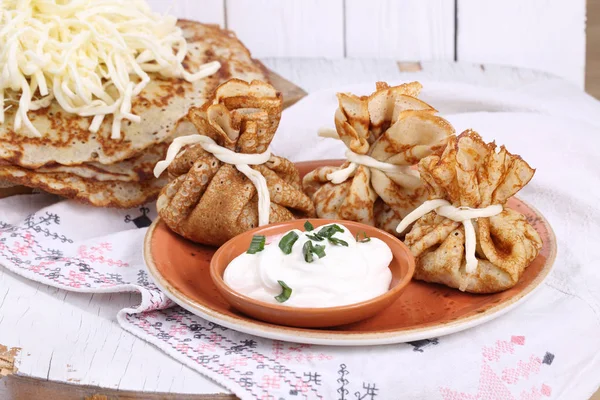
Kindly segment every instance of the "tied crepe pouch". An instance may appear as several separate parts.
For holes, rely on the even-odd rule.
[[[313,200],[318,218],[351,220],[375,226],[396,235],[396,228],[403,217],[425,201],[428,193],[421,181],[416,170],[411,167],[424,157],[435,153],[441,154],[450,136],[454,134],[454,130],[446,120],[436,115],[437,111],[426,103],[416,98],[422,87],[420,83],[416,82],[390,87],[386,83],[378,82],[374,94],[360,97],[343,93],[338,94],[339,106],[335,114],[336,133],[327,133],[328,137],[338,138],[346,145],[348,161],[340,167],[328,166],[318,168],[304,177],[303,186],[306,192]],[[340,179],[334,175],[339,174],[351,167],[351,174]]]
[[[259,225],[259,197],[257,189],[251,180],[233,165],[225,163],[203,148],[201,144],[193,144],[184,148],[172,161],[168,168],[169,183],[163,189],[157,201],[158,213],[171,230],[195,242],[212,245],[220,245],[235,236]],[[257,154],[267,152],[280,120],[283,102],[281,94],[267,83],[257,81],[249,82],[233,79],[219,86],[209,100],[200,108],[193,108],[178,124],[175,136],[190,135],[204,135],[223,148],[242,154]],[[249,166],[264,177],[270,200],[268,211],[268,223],[288,221],[295,218],[314,216],[314,206],[302,190],[299,174],[293,163],[284,158],[267,155],[268,160],[262,164]]]
[[[432,155],[421,160],[418,165],[421,177],[430,190],[430,200],[443,199],[456,208],[482,209],[495,205],[503,205],[502,212],[489,217],[471,219],[474,226],[476,244],[474,248],[477,261],[475,272],[471,273],[466,272],[466,245],[465,230],[462,224],[432,211],[418,218],[405,238],[405,243],[417,259],[414,277],[421,280],[439,283],[473,293],[492,293],[505,290],[515,285],[525,269],[538,254],[542,246],[542,242],[538,234],[523,215],[504,206],[509,198],[515,194],[530,181],[536,171],[517,155],[510,154],[503,145],[497,153],[495,143],[484,143],[480,136],[472,131],[466,131],[459,136],[451,138],[442,156]]]

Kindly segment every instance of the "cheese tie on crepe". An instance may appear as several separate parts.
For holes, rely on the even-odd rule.
[[[258,171],[251,168],[250,165],[260,165],[266,163],[271,157],[271,152],[269,148],[265,152],[257,154],[237,153],[219,145],[215,141],[209,137],[203,135],[195,134],[193,135],[185,136],[174,139],[167,152],[165,160],[158,162],[155,167],[154,174],[157,178],[165,171],[174,160],[184,146],[192,144],[200,144],[203,149],[211,154],[220,161],[224,163],[233,165],[251,181],[257,190],[258,196],[258,222],[260,227],[269,223],[270,203],[270,195],[265,177]]]
[[[502,205],[493,205],[483,208],[457,207],[453,206],[450,202],[442,199],[427,200],[420,206],[406,216],[400,223],[397,228],[397,233],[402,233],[413,223],[428,213],[434,211],[439,215],[463,224],[465,232],[465,246],[466,272],[470,274],[476,272],[478,261],[475,255],[476,245],[476,236],[473,224],[471,219],[490,217],[500,214],[503,210]]]
[[[410,166],[401,166],[376,160],[376,159],[367,155],[358,154],[347,148],[345,155],[346,159],[351,163],[346,167],[328,174],[327,179],[334,184],[339,184],[344,182],[348,179],[353,176],[359,165],[363,165],[384,172],[408,175],[416,177],[419,177],[418,171],[411,169]],[[335,130],[327,128],[322,128],[317,132],[320,137],[336,139],[341,140],[339,136]]]

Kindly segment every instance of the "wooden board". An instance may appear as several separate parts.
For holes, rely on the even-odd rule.
[[[585,88],[587,92],[598,99],[600,99],[600,0],[587,0],[587,28],[586,32],[587,36],[586,67],[586,83]],[[600,400],[600,393],[599,396],[597,400]]]
[[[15,195],[22,194],[29,194],[33,192],[34,189],[19,185],[15,186],[8,182],[0,182],[0,198],[4,198]]]
[[[237,396],[226,394],[192,395],[188,394],[162,393],[156,393],[113,390],[84,385],[77,385],[48,381],[41,381],[37,379],[13,375],[0,379],[0,398],[4,400],[29,400],[33,399],[48,400],[237,400]]]

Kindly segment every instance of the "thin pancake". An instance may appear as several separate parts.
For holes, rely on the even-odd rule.
[[[71,174],[88,179],[94,179],[100,181],[110,181],[139,182],[154,179],[153,170],[156,163],[163,159],[169,146],[169,142],[163,142],[144,150],[140,155],[114,164],[104,165],[96,162],[70,166],[66,166],[58,164],[52,164],[36,169],[37,172],[44,173],[66,173]]]
[[[0,180],[0,189],[3,189],[18,186],[18,185],[12,182],[4,180]]]
[[[133,100],[132,112],[140,116],[142,121],[138,124],[124,121],[121,140],[110,139],[111,116],[106,117],[97,135],[88,130],[92,118],[68,114],[54,101],[49,108],[29,112],[29,117],[38,130],[45,134],[42,138],[30,137],[27,132],[17,133],[12,130],[16,106],[10,107],[6,112],[6,122],[0,126],[0,157],[11,164],[34,168],[53,163],[65,165],[76,165],[91,161],[103,164],[110,164],[133,157],[142,150],[168,138],[177,120],[185,115],[191,106],[200,106],[218,85],[232,77],[248,80],[267,80],[264,68],[252,59],[249,52],[233,33],[214,26],[184,20],[179,23],[188,42],[189,53],[183,65],[190,71],[195,71],[202,64],[215,60],[221,62],[222,68],[214,75],[193,83],[178,79],[154,78],[140,95]]]
[[[155,199],[163,186],[167,183],[167,178],[155,179],[144,182],[100,181],[92,179],[86,179],[69,173],[41,173],[14,166],[0,166],[0,181],[4,179],[27,186],[39,188],[45,191],[73,199],[99,207],[108,207],[127,208],[134,207]]]

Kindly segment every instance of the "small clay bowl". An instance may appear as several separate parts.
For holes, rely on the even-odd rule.
[[[415,261],[409,249],[397,238],[377,228],[356,222],[336,220],[319,219],[309,220],[316,227],[332,223],[344,225],[355,235],[360,232],[366,232],[369,237],[379,238],[389,246],[393,254],[393,258],[389,266],[392,273],[392,280],[389,291],[382,295],[367,301],[344,306],[320,308],[305,308],[265,303],[251,298],[234,291],[224,282],[223,277],[225,269],[234,258],[248,250],[253,235],[260,234],[269,237],[283,234],[289,230],[296,229],[304,230],[303,226],[307,219],[302,219],[260,227],[234,237],[219,248],[212,258],[210,266],[210,275],[220,294],[236,309],[254,318],[279,325],[308,328],[330,327],[352,323],[366,319],[376,314],[392,304],[401,294],[412,278],[415,267]]]

